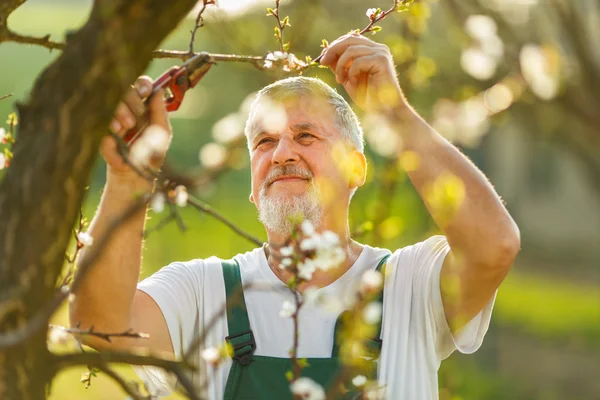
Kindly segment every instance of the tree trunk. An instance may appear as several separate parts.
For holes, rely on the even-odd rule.
[[[97,1],[85,26],[69,37],[64,53],[38,77],[27,104],[17,105],[20,121],[17,140],[13,148],[14,158],[0,187],[0,296],[0,336],[25,326],[30,318],[55,296],[55,286],[81,205],[89,176],[97,156],[98,147],[117,103],[129,86],[148,65],[152,52],[193,6],[194,0],[171,2],[161,0]],[[56,372],[46,345],[46,323],[41,330],[25,342],[0,350],[0,399],[39,399],[45,397],[45,388]]]

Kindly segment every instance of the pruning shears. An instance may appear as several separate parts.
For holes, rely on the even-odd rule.
[[[207,53],[202,52],[196,55],[180,65],[171,67],[158,77],[153,84],[152,94],[163,88],[167,89],[168,94],[165,98],[166,111],[170,112],[178,110],[184,98],[186,91],[194,87],[203,77],[214,63],[213,58]],[[123,138],[126,143],[130,144],[135,141],[141,131],[148,125],[149,121],[148,115],[146,112],[138,121],[135,127],[129,130]]]

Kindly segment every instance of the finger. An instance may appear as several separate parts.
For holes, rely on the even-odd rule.
[[[380,58],[376,55],[373,54],[355,58],[350,66],[347,71],[347,81],[354,85],[361,82],[361,77],[367,76],[370,74],[374,74],[378,72],[380,67]]]
[[[122,135],[126,130],[130,129],[135,126],[136,122],[135,116],[130,109],[124,102],[120,102],[116,108],[114,118],[118,123],[120,125],[121,129],[115,131],[115,133]]]
[[[333,66],[335,69],[335,64],[340,56],[345,52],[347,48],[353,45],[362,45],[366,46],[375,47],[380,45],[370,40],[355,34],[352,34],[343,36],[330,44],[327,48],[323,57],[320,61],[321,65],[329,66]]]
[[[164,101],[164,90],[160,89],[151,96],[148,103],[150,116],[150,123],[159,125],[168,131],[170,131],[169,120]]]
[[[143,75],[145,76],[141,76],[134,82],[134,87],[139,95],[142,99],[145,99],[151,94],[153,86],[153,81],[150,77]]]
[[[361,45],[352,45],[346,49],[346,50],[339,58],[334,72],[336,76],[336,81],[341,84],[347,80],[347,71],[351,65],[354,59],[360,57],[373,54],[376,50],[372,47]]]
[[[139,117],[143,115],[146,110],[146,106],[143,99],[138,92],[137,88],[133,87],[125,94],[123,101],[135,117]]]

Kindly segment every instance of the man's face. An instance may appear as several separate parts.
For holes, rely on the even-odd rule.
[[[289,218],[299,213],[318,226],[322,217],[335,207],[347,207],[351,189],[348,176],[339,165],[343,164],[340,157],[348,148],[343,143],[340,132],[335,128],[333,110],[327,102],[319,99],[301,97],[301,98],[275,105],[272,112],[259,112],[253,125],[257,128],[249,139],[251,151],[252,190],[251,201],[257,205],[261,220],[267,228],[279,234],[289,233]],[[269,118],[277,120],[277,123],[272,123]]]

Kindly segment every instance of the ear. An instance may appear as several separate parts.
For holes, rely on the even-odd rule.
[[[365,155],[359,151],[353,150],[350,155],[351,159],[351,171],[349,183],[349,187],[352,189],[357,188],[361,186],[365,183],[366,177],[367,167],[367,163]]]
[[[255,204],[254,197],[253,199],[253,195],[251,192],[249,196],[249,201],[254,204]]]

